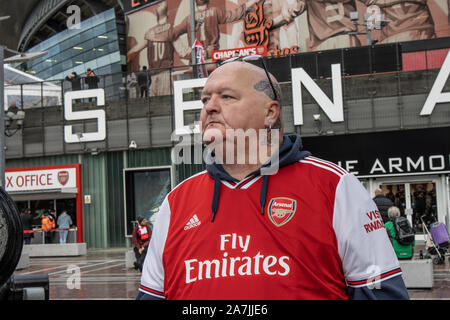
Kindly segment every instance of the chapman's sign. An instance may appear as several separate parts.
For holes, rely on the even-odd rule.
[[[157,0],[119,0],[119,4],[120,4],[125,14],[126,13],[130,13],[134,11],[142,8],[152,4],[153,3],[159,1]]]
[[[54,168],[50,169],[40,168],[35,170],[17,169],[8,169],[5,173],[6,192],[34,191],[56,189],[73,189],[77,188],[77,171],[75,167],[62,167],[60,168]]]
[[[331,65],[332,77],[332,96],[331,100],[316,83],[306,72],[303,68],[295,68],[291,69],[291,81],[294,121],[294,125],[303,125],[303,112],[302,91],[303,87],[307,90],[330,120],[332,122],[343,122],[344,118],[341,67],[340,63]],[[206,78],[199,79],[194,79],[174,81],[175,130],[174,135],[188,135],[194,133],[199,133],[200,129],[197,123],[193,129],[189,126],[184,124],[184,111],[195,110],[202,109],[202,104],[200,100],[192,101],[183,101],[183,90],[203,87],[206,82]],[[420,112],[420,115],[431,115],[436,104],[439,103],[450,102],[450,92],[442,92],[446,82],[450,74],[450,50],[427,98]]]
[[[267,55],[267,48],[264,46],[250,46],[252,47],[238,48],[212,51],[212,62],[216,62],[220,60],[226,60],[235,57],[243,57],[253,55],[263,55],[263,56]]]

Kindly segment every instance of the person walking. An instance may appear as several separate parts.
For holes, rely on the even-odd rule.
[[[33,219],[31,215],[31,212],[29,208],[27,208],[21,212],[20,217],[22,222],[24,233],[23,238],[24,236],[24,244],[30,244],[31,240],[34,236],[32,232],[32,223]]]
[[[388,214],[389,220],[385,223],[385,227],[392,244],[395,252],[398,259],[412,259],[414,254],[415,239],[411,244],[401,244],[396,238],[396,233],[395,220],[401,216],[399,208],[395,206],[391,206],[388,210]]]
[[[147,99],[148,98],[149,88],[151,84],[151,76],[148,71],[146,66],[143,66],[143,70],[139,72],[137,78],[138,85],[140,89],[140,96],[142,99],[145,95],[145,99]]]
[[[98,77],[92,69],[88,68],[86,72],[86,76],[85,81],[88,86],[88,89],[94,89],[98,88],[99,79]]]
[[[134,245],[134,251],[136,259],[136,262],[134,263],[135,269],[139,269],[142,273],[142,269],[147,252],[151,237],[152,231],[147,224],[147,220],[141,216],[137,216],[137,224],[132,233],[132,241]]]
[[[69,81],[71,84],[72,91],[81,90],[81,78],[75,71],[73,72],[67,76],[66,76],[65,80]]]
[[[382,190],[383,189],[377,188],[375,191],[375,196],[373,199],[381,215],[384,224],[390,220],[388,216],[388,209],[394,205],[394,204],[390,199],[385,196]]]
[[[48,211],[45,211],[42,217],[41,222],[41,227],[44,233],[45,244],[46,243],[52,243],[52,239],[53,231],[55,228],[55,220],[50,214]]]
[[[67,211],[63,211],[59,216],[57,220],[58,227],[59,231],[59,241],[61,244],[65,244],[67,239],[68,232],[70,227],[73,223],[71,218],[67,213]]]

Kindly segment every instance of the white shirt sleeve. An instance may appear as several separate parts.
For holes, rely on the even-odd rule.
[[[144,263],[142,271],[141,282],[139,288],[141,292],[155,296],[159,298],[164,298],[164,278],[163,253],[167,236],[170,219],[170,208],[167,196],[163,202],[156,217],[148,250]]]
[[[338,249],[342,262],[344,275],[348,286],[356,288],[366,286],[376,286],[376,284],[401,274],[399,263],[388,237],[380,214],[375,204],[363,186],[353,174],[345,174],[341,179],[336,189],[333,220],[333,225],[337,239]]]

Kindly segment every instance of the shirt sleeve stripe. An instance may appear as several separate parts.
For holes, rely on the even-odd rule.
[[[329,166],[322,164],[317,163],[312,161],[302,160],[298,161],[301,163],[305,163],[313,165],[317,167],[319,167],[329,171],[335,174],[340,177],[344,176],[343,175],[342,173],[336,170]]]
[[[349,172],[334,163],[318,158],[311,156],[309,156],[304,159],[307,160],[315,162],[324,164],[329,166],[340,172],[345,175],[346,174],[350,173]]]
[[[145,293],[154,295],[160,297],[165,298],[164,293],[160,291],[155,290],[147,287],[141,284],[140,283],[139,290]]]
[[[396,276],[402,274],[401,268],[397,268],[390,271],[381,274],[381,275],[367,279],[360,280],[356,281],[347,281],[347,285],[350,286],[357,286],[369,284],[374,282],[375,281],[385,280],[394,276]]]

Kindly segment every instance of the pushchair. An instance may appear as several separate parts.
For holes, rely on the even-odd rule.
[[[426,237],[426,241],[425,248],[427,252],[424,258],[431,258],[432,255],[434,260],[432,260],[434,264],[442,264],[445,262],[445,258],[448,254],[449,247],[450,243],[450,237],[448,233],[447,229],[444,223],[437,222],[431,223],[429,230],[424,220],[424,216],[421,216],[420,219],[422,223],[423,232]]]

